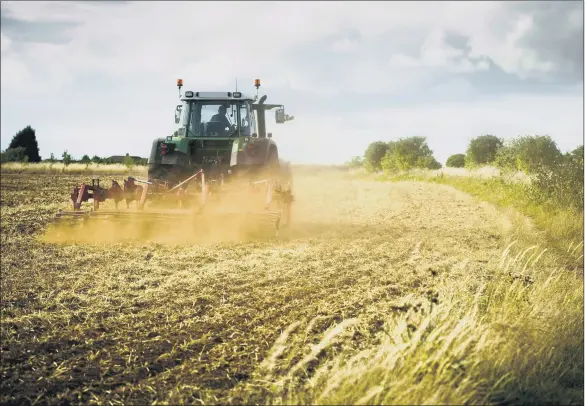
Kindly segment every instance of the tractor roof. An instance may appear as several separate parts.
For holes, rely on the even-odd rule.
[[[254,98],[244,94],[240,92],[198,92],[186,91],[184,95],[181,98],[182,101],[195,100],[230,100],[228,101],[249,100],[253,102]],[[234,97],[239,96],[240,97]]]

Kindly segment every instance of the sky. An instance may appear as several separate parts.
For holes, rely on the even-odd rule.
[[[174,110],[179,101],[176,79],[183,78],[183,91],[233,91],[237,78],[240,91],[255,94],[254,79],[261,79],[260,95],[267,94],[267,103],[281,103],[295,120],[277,125],[272,115],[266,122],[283,158],[296,163],[340,164],[363,152],[369,143],[424,135],[436,158],[443,164],[451,154],[464,152],[470,139],[486,133],[507,139],[521,135],[550,135],[564,152],[583,144],[583,1],[569,1],[353,2],[232,2],[14,1],[1,2],[1,119],[0,148],[5,149],[16,132],[30,124],[36,131],[41,157],[60,156],[66,148],[77,159],[84,154],[105,156],[126,154],[148,157],[152,140],[175,131]]]

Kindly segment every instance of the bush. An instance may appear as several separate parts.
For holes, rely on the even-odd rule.
[[[0,154],[0,162],[4,163],[7,162],[24,162],[25,154],[25,148],[23,147],[18,147],[16,148],[9,148],[4,151]]]
[[[503,140],[493,135],[483,135],[471,140],[466,153],[465,162],[466,166],[476,166],[489,164],[494,162],[498,151],[503,145]]]
[[[426,142],[426,137],[420,137],[416,136],[398,140],[388,144],[388,149],[381,162],[381,168],[388,172],[403,171],[415,168],[436,169],[440,169],[441,165],[433,156],[431,151]]]
[[[549,201],[559,205],[572,207],[582,212],[584,207],[584,171],[583,146],[580,146],[571,152],[561,156],[558,161],[553,164],[547,165],[541,165],[533,170],[533,178],[531,188],[533,198],[538,201]]]
[[[452,155],[447,159],[446,166],[448,167],[459,168],[463,168],[465,165],[465,154],[456,154]]]
[[[499,150],[496,155],[495,165],[499,168],[504,170],[521,171],[528,173],[534,173],[543,167],[548,168],[552,168],[560,163],[562,159],[562,154],[557,147],[555,142],[548,136],[524,136],[512,140]]]
[[[376,142],[370,143],[365,152],[364,157],[364,162],[366,170],[370,171],[376,171],[381,169],[381,161],[387,152],[389,147],[389,143],[378,141]]]
[[[13,149],[21,147],[24,148],[24,156],[28,156],[28,162],[40,162],[41,158],[39,152],[38,144],[36,139],[35,130],[30,127],[32,126],[27,126],[22,130],[15,134],[10,143],[8,149]]]
[[[65,167],[72,163],[72,158],[70,154],[65,150],[62,155],[62,162],[64,163]]]
[[[128,155],[130,154],[128,154],[124,157],[123,162],[123,163],[127,168],[131,169],[134,165],[135,164],[133,158]]]

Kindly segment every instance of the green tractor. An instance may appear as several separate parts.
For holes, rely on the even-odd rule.
[[[259,98],[245,95],[240,92],[200,92],[186,91],[181,98],[182,104],[177,106],[175,113],[175,123],[181,127],[171,136],[154,140],[148,163],[149,180],[166,180],[172,186],[183,181],[202,169],[212,181],[239,179],[245,177],[251,180],[264,176],[291,177],[288,164],[280,160],[278,148],[271,133],[267,133],[265,115],[267,111],[275,109],[275,120],[278,125],[295,118],[285,114],[283,105],[265,104],[266,96]],[[255,87],[260,88],[260,81],[256,80]],[[182,81],[178,80],[178,88],[182,88]]]
[[[292,185],[292,175],[290,164],[280,159],[277,144],[266,130],[266,111],[275,110],[275,120],[277,124],[282,124],[295,118],[285,114],[283,104],[265,104],[267,96],[247,96],[238,91],[230,92],[201,92],[187,91],[181,96],[183,82],[180,78],[177,83],[182,104],[177,106],[175,112],[175,123],[180,125],[173,135],[154,139],[148,161],[148,180],[140,180],[130,177],[123,181],[123,187],[114,180],[110,189],[101,188],[98,178],[91,183],[75,187],[71,195],[74,211],[58,211],[56,219],[87,218],[118,218],[131,219],[148,217],[165,221],[174,216],[180,219],[193,215],[197,224],[202,215],[209,217],[220,214],[242,214],[248,219],[257,219],[274,225],[277,231],[290,223],[290,208],[293,200]],[[114,200],[115,210],[103,210],[99,204],[108,200]],[[81,210],[82,203],[93,200],[93,209],[88,211]],[[118,202],[126,201],[126,210],[118,210]],[[153,211],[157,206],[172,210]],[[136,202],[135,210],[130,210],[131,202]],[[255,86],[258,92],[260,81],[256,79]]]

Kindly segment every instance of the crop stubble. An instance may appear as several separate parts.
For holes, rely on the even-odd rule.
[[[497,260],[512,228],[509,220],[498,212],[447,186],[407,182],[389,184],[352,179],[342,172],[320,171],[297,175],[292,230],[280,241],[217,242],[200,245],[170,245],[144,241],[85,244],[60,244],[38,241],[57,208],[68,204],[69,188],[83,177],[68,175],[2,175],[2,384],[0,400],[5,404],[16,404],[41,397],[44,402],[80,401],[147,402],[262,402],[265,393],[261,383],[263,361],[283,330],[298,321],[306,333],[278,362],[289,364],[299,361],[333,324],[357,316],[361,322],[343,345],[360,350],[376,340],[374,333],[382,328],[383,316],[410,306],[427,307],[441,300],[435,286],[471,275],[477,284],[490,276],[488,262]],[[335,346],[324,357],[335,354]]]

